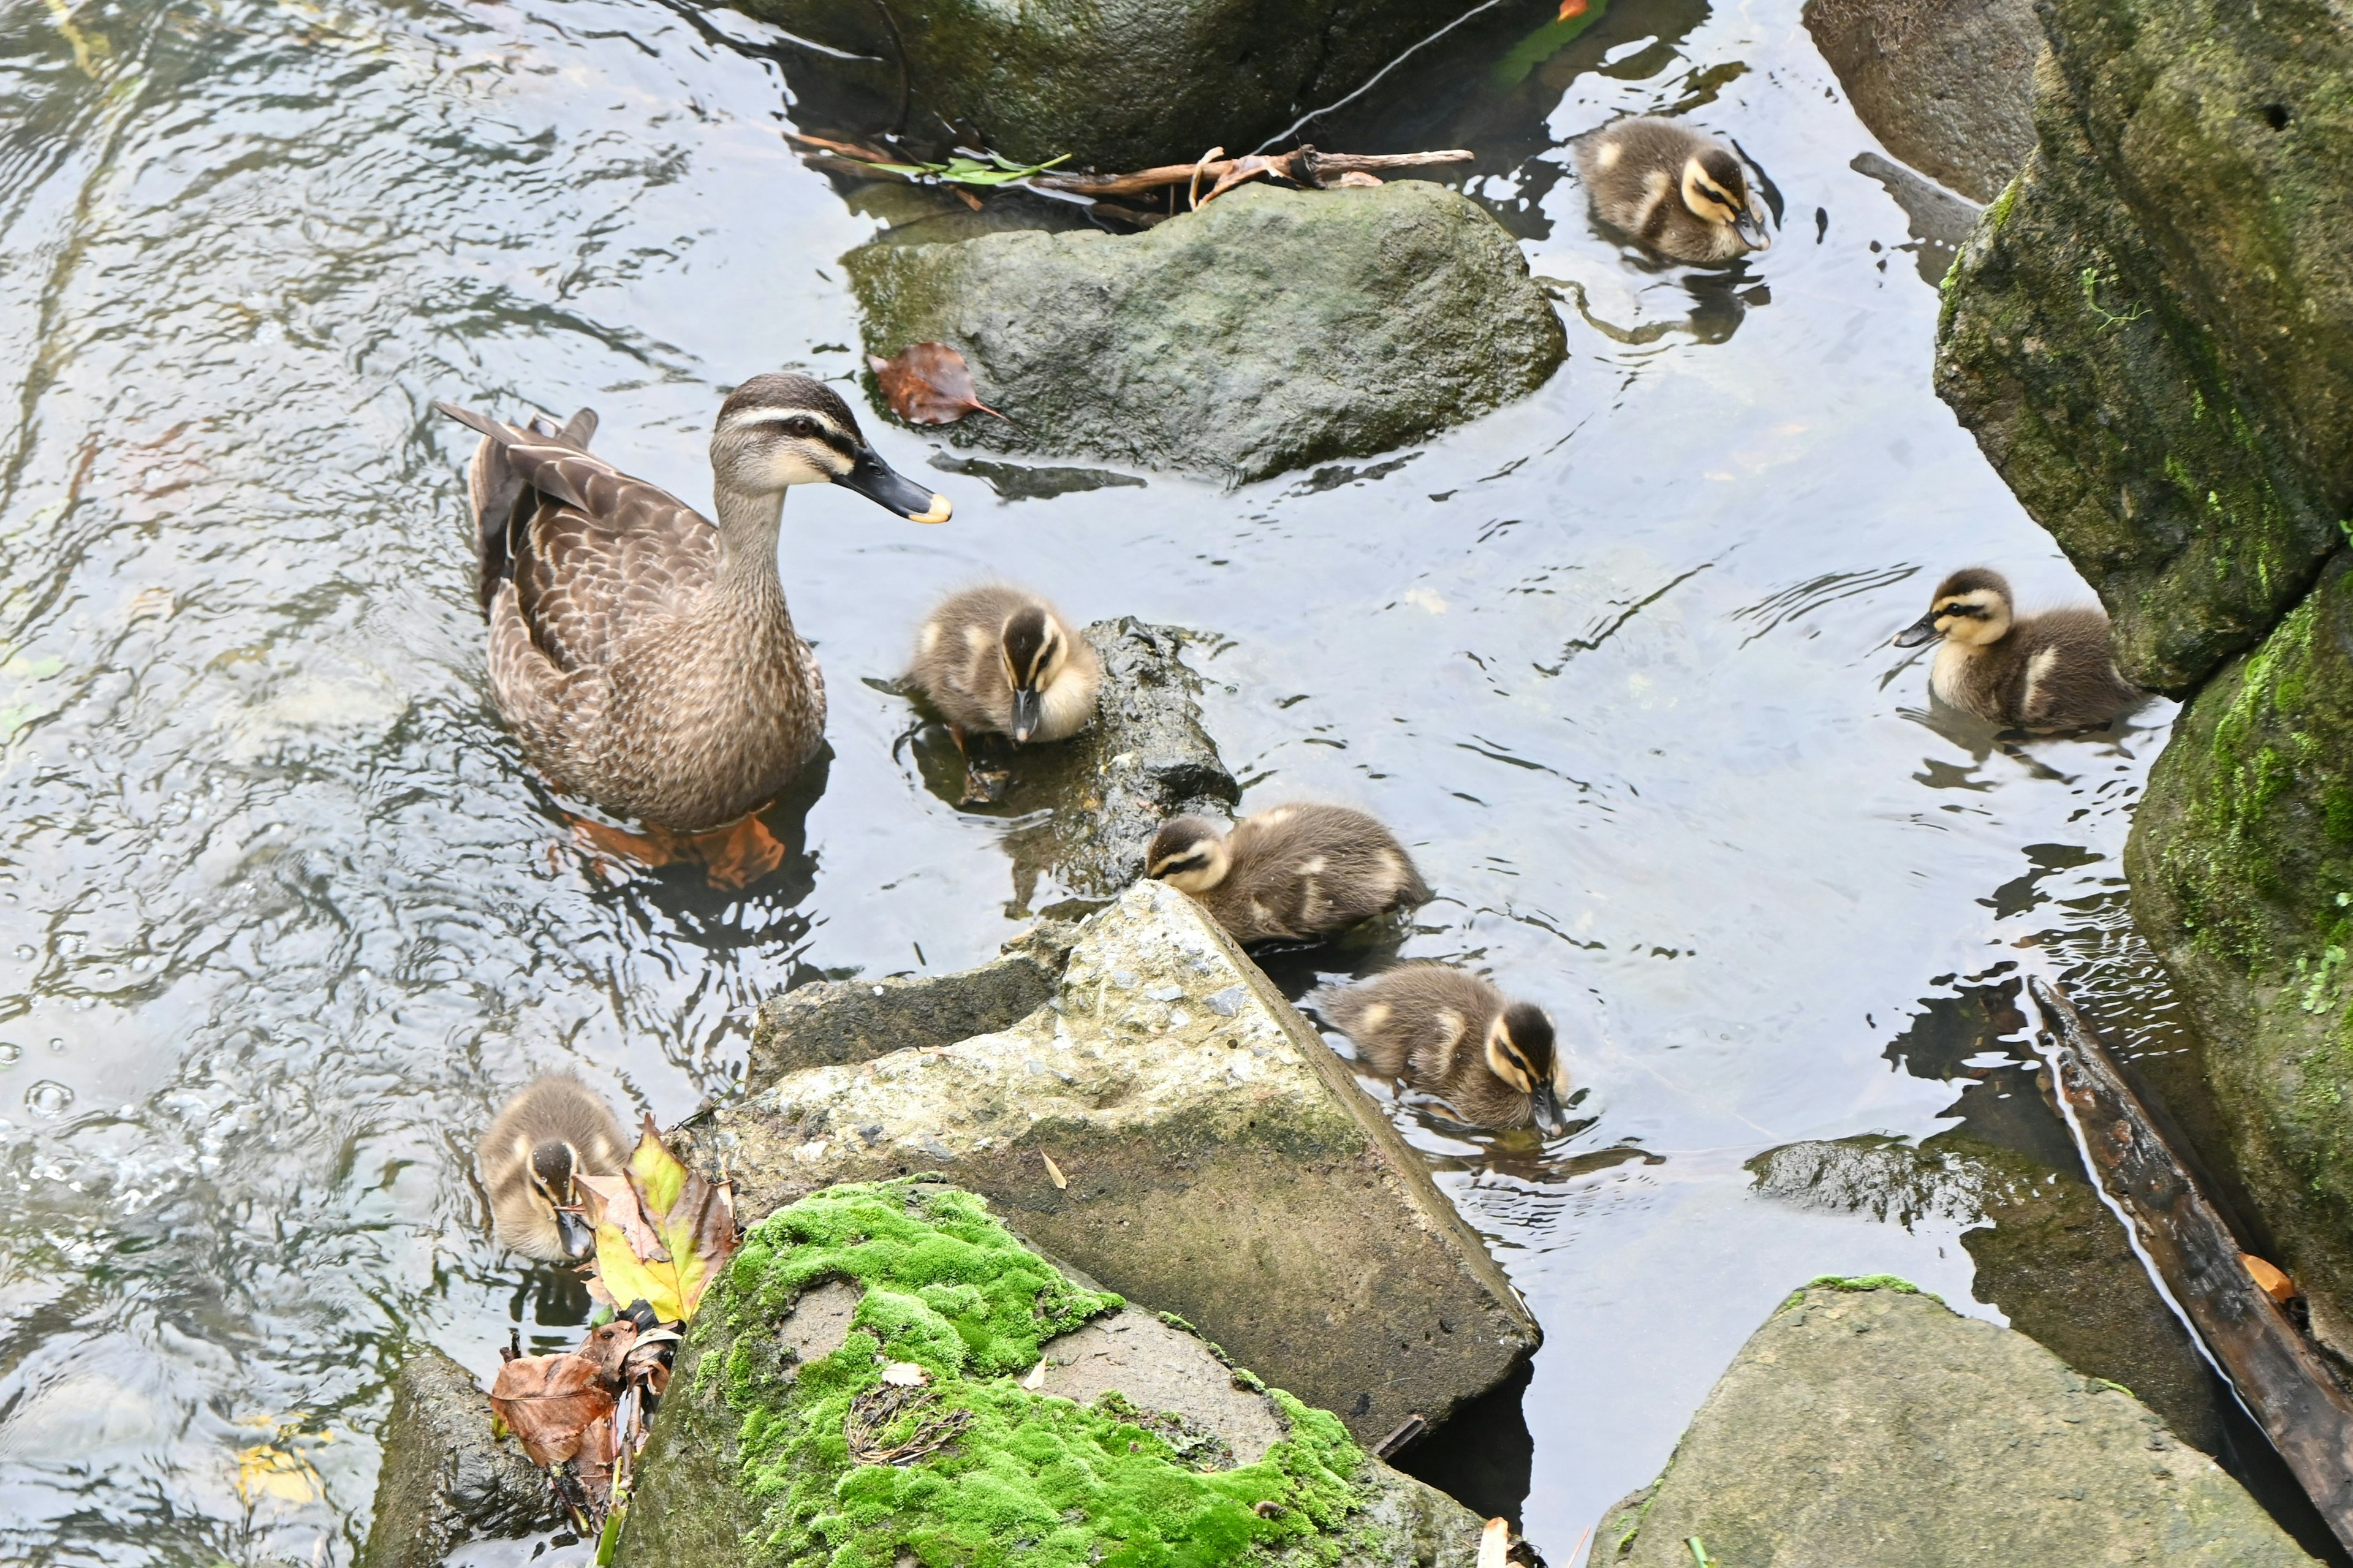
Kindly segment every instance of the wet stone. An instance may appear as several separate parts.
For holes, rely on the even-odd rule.
[[[422,1346],[411,1352],[395,1380],[370,1531],[357,1561],[361,1568],[438,1568],[451,1549],[470,1541],[522,1536],[562,1522],[547,1479],[512,1438],[494,1437],[487,1395],[465,1369],[438,1350]]]
[[[1746,1344],[1694,1417],[1659,1482],[1612,1508],[1598,1528],[1585,1568],[1691,1568],[1696,1539],[1712,1563],[1903,1563],[1911,1568],[2147,1563],[2189,1568],[2299,1568],[2311,1561],[2229,1474],[2172,1436],[2155,1415],[2116,1384],[2080,1376],[2023,1334],[1953,1313],[1932,1297],[1869,1280],[1814,1284],[1794,1294]]]
[[[1856,114],[1895,158],[1978,203],[1991,201],[2018,172],[2033,146],[2033,68],[2044,41],[2031,0],[1809,0],[1802,14],[1806,26],[1845,89]]]
[[[987,1198],[1019,1236],[1123,1293],[1177,1313],[1269,1381],[1343,1416],[1359,1442],[1376,1441],[1416,1413],[1433,1422],[1510,1376],[1540,1338],[1523,1302],[1413,1154],[1317,1036],[1191,900],[1162,883],[1140,882],[1081,927],[1055,999],[1009,1027],[943,1047],[801,1070],[690,1127],[688,1157],[733,1174],[746,1221],[830,1184],[934,1172]],[[1240,999],[1229,1015],[1207,1004],[1219,994]],[[830,1129],[871,1127],[878,1135],[844,1137]]]
[[[917,342],[945,342],[969,361],[980,398],[1008,419],[969,418],[936,432],[960,447],[1096,457],[1129,466],[1203,472],[1240,483],[1329,459],[1388,452],[1520,397],[1544,383],[1566,358],[1564,328],[1512,237],[1472,201],[1435,183],[1400,179],[1373,189],[1287,190],[1254,183],[1138,235],[1008,233],[952,244],[908,245],[885,238],[842,258],[861,306],[867,352],[888,358]]]

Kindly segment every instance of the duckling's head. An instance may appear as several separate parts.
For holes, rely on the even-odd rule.
[[[1690,154],[1682,172],[1681,193],[1684,205],[1695,216],[1709,223],[1731,226],[1747,248],[1760,251],[1769,247],[1770,238],[1757,210],[1742,163],[1736,156],[1722,146],[1709,144]]]
[[[1159,829],[1147,850],[1146,876],[1166,881],[1189,895],[1206,892],[1223,880],[1230,868],[1230,855],[1223,835],[1216,824],[1205,818],[1187,816],[1171,819]]]
[[[534,1207],[542,1208],[555,1228],[565,1253],[571,1258],[583,1258],[593,1248],[594,1234],[583,1216],[575,1211],[579,1201],[573,1179],[581,1163],[577,1150],[566,1140],[549,1138],[533,1146],[528,1163],[528,1194]]]
[[[1952,574],[1936,588],[1929,612],[1894,638],[1894,647],[1913,647],[1939,637],[1974,647],[1989,647],[2008,634],[2014,617],[2010,586],[2000,574],[1985,568],[1972,568]]]
[[[1553,1022],[1542,1009],[1525,1001],[1508,1004],[1489,1027],[1484,1044],[1485,1062],[1495,1076],[1514,1089],[1530,1096],[1532,1116],[1542,1136],[1555,1137],[1567,1129],[1567,1120],[1559,1091],[1560,1067]]]
[[[806,375],[776,372],[754,376],[735,388],[723,405],[711,441],[711,458],[719,491],[772,497],[795,485],[820,482],[838,484],[916,522],[940,522],[951,516],[950,501],[893,471],[867,443],[847,403],[828,386]]]
[[[1000,642],[1004,671],[1013,694],[1012,737],[1017,745],[1025,742],[1039,725],[1042,712],[1043,694],[1062,672],[1070,659],[1070,636],[1055,616],[1039,605],[1026,605],[1008,617],[1002,627]]]

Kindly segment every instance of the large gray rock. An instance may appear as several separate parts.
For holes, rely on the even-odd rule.
[[[2123,1228],[2076,1166],[2061,1172],[2027,1155],[1952,1131],[1915,1145],[1878,1136],[1785,1145],[1750,1161],[1759,1191],[1808,1208],[1857,1214],[1906,1226],[1932,1218],[1967,1226],[1958,1238],[1977,1267],[1973,1294],[2000,1310],[2019,1330],[2088,1377],[2123,1384],[2156,1411],[2180,1439],[2207,1453],[2220,1453],[2224,1433],[2217,1381],[2179,1320],[2157,1292]]]
[[[358,1560],[361,1568],[438,1568],[453,1547],[475,1540],[522,1536],[556,1525],[562,1519],[546,1475],[528,1460],[512,1438],[493,1436],[491,1414],[485,1393],[464,1368],[437,1349],[413,1349],[395,1379],[370,1531]]]
[[[1249,480],[1315,461],[1384,452],[1495,407],[1540,385],[1566,357],[1565,331],[1511,237],[1465,196],[1425,181],[1399,181],[1374,189],[1294,191],[1251,184],[1139,235],[1005,233],[958,243],[911,246],[879,240],[843,258],[863,310],[866,349],[887,357],[917,342],[949,342],[970,362],[980,398],[1009,417],[970,416],[945,429],[949,440],[1009,451],[1078,455]]]
[[[826,1190],[757,1226],[698,1314],[642,1462],[617,1559],[625,1566],[719,1568],[818,1561],[965,1561],[974,1547],[1012,1545],[1018,1562],[1078,1568],[1114,1552],[1130,1561],[1176,1561],[1211,1540],[1255,1544],[1254,1561],[1333,1563],[1337,1568],[1472,1568],[1482,1522],[1454,1500],[1363,1454],[1335,1419],[1269,1390],[1179,1323],[1098,1294],[1018,1244],[970,1194],[938,1184],[904,1181]],[[856,1461],[840,1446],[861,1401],[888,1396],[880,1373],[886,1362],[921,1370],[929,1417],[965,1409],[976,1415],[945,1444],[894,1462]]]
[[[1124,171],[1192,160],[1215,144],[1245,153],[1307,111],[1346,96],[1411,46],[1456,19],[1466,7],[1451,0],[930,0],[921,5],[874,0],[737,0],[743,9],[837,52],[824,67],[830,81],[859,84],[887,102],[912,101],[925,130],[944,121],[962,143],[1034,162],[1071,154],[1080,165]]]
[[[2032,0],[1807,0],[1802,20],[1839,79],[1858,116],[1895,158],[1980,203],[1990,201],[2021,168],[2034,142],[2032,74],[2043,40]]]
[[[1461,1403],[1501,1383],[1536,1346],[1540,1333],[1517,1295],[1390,1124],[1283,997],[1187,896],[1159,882],[1143,882],[1082,925],[1055,999],[1011,1027],[950,1045],[789,1073],[764,1092],[712,1112],[689,1129],[690,1158],[733,1175],[739,1213],[754,1217],[829,1184],[933,1171],[987,1197],[1024,1238],[1124,1293],[1179,1313],[1268,1379],[1341,1415],[1362,1442],[1379,1439],[1413,1414],[1438,1423]]]
[[[2125,1389],[2075,1373],[2022,1334],[1954,1314],[1930,1296],[1860,1282],[1815,1284],[1797,1293],[1748,1341],[1694,1418],[1659,1482],[1612,1509],[1598,1529],[1587,1568],[1692,1568],[1694,1539],[1714,1563],[1805,1568],[1899,1563],[1906,1568],[2085,1568],[2089,1564],[2163,1563],[2171,1568],[2288,1568],[2311,1563],[2251,1497],[2210,1458],[2180,1443]]]

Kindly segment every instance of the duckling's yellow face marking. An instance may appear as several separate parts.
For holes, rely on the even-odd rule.
[[[1934,605],[1934,625],[1938,637],[1970,647],[1985,647],[2000,640],[2010,631],[2013,616],[2007,597],[1991,589],[1979,589],[1938,599]]]
[[[1521,1093],[1533,1093],[1542,1079],[1528,1061],[1525,1053],[1514,1039],[1503,1018],[1499,1016],[1488,1030],[1484,1043],[1484,1053],[1487,1066],[1496,1078]]]
[[[1043,710],[1042,693],[1050,687],[1065,667],[1069,655],[1069,637],[1056,618],[1033,605],[1016,612],[1004,623],[997,639],[1001,669],[1013,697],[1010,731],[1017,744],[1027,741],[1039,725]]]
[[[1163,826],[1147,851],[1146,875],[1193,895],[1204,894],[1223,881],[1230,868],[1230,855],[1226,842],[1210,822],[1197,818],[1180,818]]]
[[[518,1135],[514,1152],[528,1173],[528,1188],[534,1202],[544,1205],[552,1216],[556,1209],[574,1206],[576,1202],[574,1179],[582,1163],[577,1150],[566,1140],[549,1140],[534,1146]]]
[[[1735,226],[1746,214],[1748,206],[1745,184],[1735,172],[1732,189],[1709,170],[1701,154],[1687,160],[1683,172],[1682,195],[1685,206],[1694,215],[1712,223]]]

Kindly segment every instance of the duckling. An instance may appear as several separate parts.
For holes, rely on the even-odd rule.
[[[604,1102],[572,1073],[554,1072],[541,1075],[506,1102],[477,1146],[480,1177],[491,1198],[496,1238],[506,1246],[537,1260],[563,1261],[585,1257],[593,1247],[593,1232],[578,1213],[575,1174],[610,1175],[619,1174],[629,1152],[623,1132]]]
[[[2108,616],[2095,605],[2070,606],[2017,617],[2008,581],[1991,569],[1972,568],[1952,574],[1937,587],[1927,614],[1892,640],[1896,647],[1913,647],[1941,637],[1928,681],[1933,693],[1953,706],[1995,723],[2044,731],[2104,726],[2145,695],[2117,672],[2110,650]]]
[[[1419,961],[1389,970],[1358,985],[1320,995],[1321,1011],[1356,1045],[1371,1069],[1443,1100],[1467,1124],[1501,1129],[1534,1124],[1544,1137],[1566,1131],[1567,1071],[1557,1054],[1554,1023],[1542,1009],[1527,1002],[1509,1001],[1489,982],[1451,964]]]
[[[1398,908],[1420,905],[1430,898],[1430,890],[1397,838],[1377,818],[1350,807],[1323,803],[1291,803],[1244,818],[1224,835],[1208,819],[1188,816],[1171,819],[1158,830],[1146,853],[1146,874],[1197,898],[1227,932],[1240,943],[1319,939]]]
[[[481,435],[470,472],[480,606],[489,624],[489,672],[494,699],[530,762],[558,789],[663,829],[692,833],[739,820],[775,798],[822,744],[826,707],[822,673],[788,616],[776,559],[786,490],[815,481],[838,484],[918,523],[949,517],[949,501],[892,471],[866,442],[849,408],[832,389],[806,375],[767,373],[744,381],[723,403],[711,442],[715,521],[588,452],[596,416],[585,410],[561,428],[538,419],[518,427],[443,402],[435,408]]]
[[[1693,262],[1720,262],[1770,247],[1762,202],[1750,188],[1741,158],[1722,143],[1662,117],[1642,116],[1623,119],[1584,136],[1573,143],[1578,170],[1600,219],[1672,258]]]
[[[967,733],[1007,734],[1015,744],[1064,740],[1092,722],[1102,683],[1101,659],[1091,643],[1073,634],[1051,605],[1036,595],[1009,585],[987,584],[961,590],[942,602],[923,622],[905,684],[924,698],[947,721],[960,749]]]

